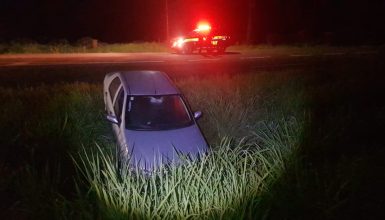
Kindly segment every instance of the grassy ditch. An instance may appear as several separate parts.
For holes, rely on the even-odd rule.
[[[292,113],[301,110],[295,109],[287,111],[274,101],[262,102],[264,96],[277,97],[282,95],[279,91],[279,80],[273,82],[266,80],[267,74],[255,75],[225,76],[220,84],[214,76],[203,80],[195,78],[179,79],[177,83],[185,93],[193,108],[202,110],[205,114],[200,123],[212,147],[212,153],[198,161],[189,161],[183,166],[168,169],[167,173],[162,171],[149,178],[139,175],[131,175],[130,171],[117,172],[113,153],[114,141],[109,125],[103,118],[102,88],[100,84],[78,83],[49,85],[15,88],[0,88],[0,100],[11,100],[0,107],[1,137],[0,191],[3,199],[1,205],[4,217],[35,218],[128,218],[234,218],[252,216],[257,204],[255,200],[283,172],[290,157],[298,147],[302,133],[303,121]],[[228,87],[238,88],[234,94],[218,93]],[[273,94],[265,88],[274,86],[279,94]],[[195,92],[198,87],[206,88],[200,93]],[[277,112],[270,112],[272,106],[278,107]],[[258,83],[251,86],[245,86],[251,81]],[[233,102],[234,98],[245,103]],[[231,116],[233,121],[224,120]]]
[[[2,176],[0,186],[2,197],[1,206],[3,211],[4,218],[50,218],[71,215],[73,203],[68,200],[77,196],[74,180],[75,169],[69,155],[77,153],[80,146],[91,147],[94,142],[102,142],[108,140],[106,127],[102,118],[102,99],[99,86],[88,84],[77,83],[51,86],[42,86],[22,88],[0,88],[0,100],[9,100],[2,104],[0,109],[1,133],[0,139],[1,151],[1,159],[0,172]]]
[[[293,117],[292,120],[282,120],[272,127],[267,125],[263,126],[264,131],[259,131],[249,137],[256,139],[248,143],[241,142],[236,144],[225,138],[218,146],[207,155],[196,161],[186,159],[183,165],[176,167],[162,167],[149,177],[135,170],[119,170],[113,153],[104,151],[100,148],[92,153],[86,151],[81,154],[79,167],[87,182],[98,201],[98,206],[102,213],[103,218],[114,219],[232,219],[252,217],[258,205],[252,201],[268,188],[271,182],[280,177],[293,153],[298,146],[302,126]]]
[[[126,170],[117,170],[113,152],[115,146],[109,123],[104,120],[101,83],[67,83],[48,85],[1,87],[0,92],[0,108],[0,196],[1,218],[73,219],[165,218],[178,219],[224,218],[229,219],[319,219],[372,218],[383,219],[383,199],[385,179],[383,159],[385,155],[383,136],[385,116],[385,108],[382,95],[385,68],[382,59],[362,58],[353,62],[333,63],[287,70],[254,71],[250,74],[216,75],[177,77],[176,82],[186,96],[194,110],[203,110],[204,116],[198,121],[212,148],[212,153],[198,161],[188,161],[181,167],[167,168],[148,178]]]

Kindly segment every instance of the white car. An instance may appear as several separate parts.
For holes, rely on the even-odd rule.
[[[107,120],[111,122],[114,133],[117,139],[120,157],[126,160],[129,166],[139,166],[140,170],[151,171],[157,168],[161,165],[173,163],[178,163],[181,154],[194,158],[207,151],[208,147],[207,143],[196,121],[201,116],[201,112],[192,113],[184,97],[165,73],[157,71],[128,71],[126,72],[117,72],[107,74],[104,79],[104,100]]]

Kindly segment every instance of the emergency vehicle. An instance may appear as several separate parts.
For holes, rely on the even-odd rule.
[[[176,53],[185,54],[190,54],[194,52],[203,53],[201,52],[212,53],[214,52],[219,53],[224,53],[226,49],[229,45],[229,41],[230,37],[226,35],[221,34],[216,30],[212,29],[210,25],[206,23],[202,23],[198,25],[196,29],[195,29],[186,36],[173,39],[171,43],[171,47]]]

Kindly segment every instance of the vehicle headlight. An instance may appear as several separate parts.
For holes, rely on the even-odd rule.
[[[184,39],[183,38],[179,38],[178,40],[174,42],[175,46],[181,48],[182,47],[184,43]]]

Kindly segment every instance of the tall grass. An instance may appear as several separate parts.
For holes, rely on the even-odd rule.
[[[222,137],[234,138],[238,140],[249,134],[251,126],[253,126],[258,118],[263,118],[263,107],[259,105],[260,101],[260,88],[257,86],[264,84],[260,76],[236,77],[238,76],[221,75],[223,76],[213,76],[206,79],[198,79],[194,77],[177,83],[182,89],[188,98],[194,109],[203,111],[203,118],[199,121],[206,136],[211,143],[219,143]],[[249,80],[249,83],[245,85],[245,80]],[[198,80],[200,83],[196,83]]]
[[[102,90],[101,85],[82,83],[43,85],[32,87],[0,88],[0,99],[10,101],[0,103],[0,142],[1,146],[0,181],[0,193],[6,202],[1,205],[7,213],[4,218],[80,218],[84,219],[107,218],[221,218],[236,219],[240,217],[249,218],[258,210],[258,198],[282,173],[292,154],[296,151],[302,130],[302,119],[291,113],[299,105],[292,105],[274,115],[269,106],[277,106],[278,97],[271,102],[263,102],[265,96],[271,98],[282,95],[281,91],[276,89],[280,83],[272,83],[267,80],[267,74],[256,75],[222,76],[221,81],[215,76],[202,79],[190,78],[176,81],[195,110],[202,110],[205,115],[199,122],[213,148],[211,153],[197,161],[186,161],[183,165],[176,167],[165,167],[153,176],[144,176],[129,170],[118,170],[113,152],[115,148],[114,142],[109,124],[104,120]],[[82,175],[76,176],[77,170]],[[282,78],[273,81],[281,82]]]
[[[65,216],[69,217],[75,213],[80,214],[77,203],[72,200],[76,194],[74,182],[75,168],[69,155],[77,152],[81,145],[90,146],[96,141],[102,143],[106,141],[110,141],[102,115],[103,111],[102,98],[99,86],[85,83],[75,83],[73,84],[62,84],[51,86],[43,85],[35,87],[17,88],[0,88],[0,119],[1,123],[0,130],[0,148],[1,168],[0,191],[4,205],[4,211],[9,215],[3,218],[45,218],[61,218]]]
[[[223,138],[219,146],[198,160],[185,159],[183,165],[161,167],[151,175],[144,174],[137,169],[118,168],[116,159],[111,151],[105,151],[98,145],[92,153],[84,151],[80,154],[80,159],[77,163],[92,192],[96,194],[103,217],[109,219],[234,219],[241,219],[253,214],[256,204],[252,202],[263,191],[269,187],[269,183],[279,177],[285,169],[285,165],[298,147],[302,125],[294,118],[280,120],[276,122],[263,123],[260,130],[253,133],[250,137],[254,141],[233,143],[229,138]]]
[[[110,127],[103,117],[102,89],[100,84],[80,83],[9,87],[0,89],[0,219],[65,219],[170,218],[297,219],[373,219],[384,219],[383,204],[383,191],[385,183],[383,138],[385,109],[383,100],[384,64],[383,59],[363,56],[357,59],[328,63],[298,70],[274,71],[254,71],[250,74],[228,75],[210,75],[188,78],[179,77],[177,83],[187,97],[194,110],[203,110],[204,116],[198,121],[212,148],[212,152],[200,161],[188,161],[180,167],[166,168],[152,176],[142,176],[128,171],[118,172],[112,151],[115,147]]]
[[[229,75],[223,74],[210,76],[205,78],[192,77],[177,81],[177,84],[188,98],[193,109],[203,111],[203,117],[198,121],[205,135],[214,146],[220,142],[222,137],[227,137],[239,141],[246,136],[252,131],[259,129],[259,122],[263,120],[273,121],[283,117],[293,116],[297,118],[301,118],[304,109],[305,95],[302,91],[301,79],[292,80],[285,72],[278,72],[273,75],[268,72],[259,72],[258,74],[242,75]]]

